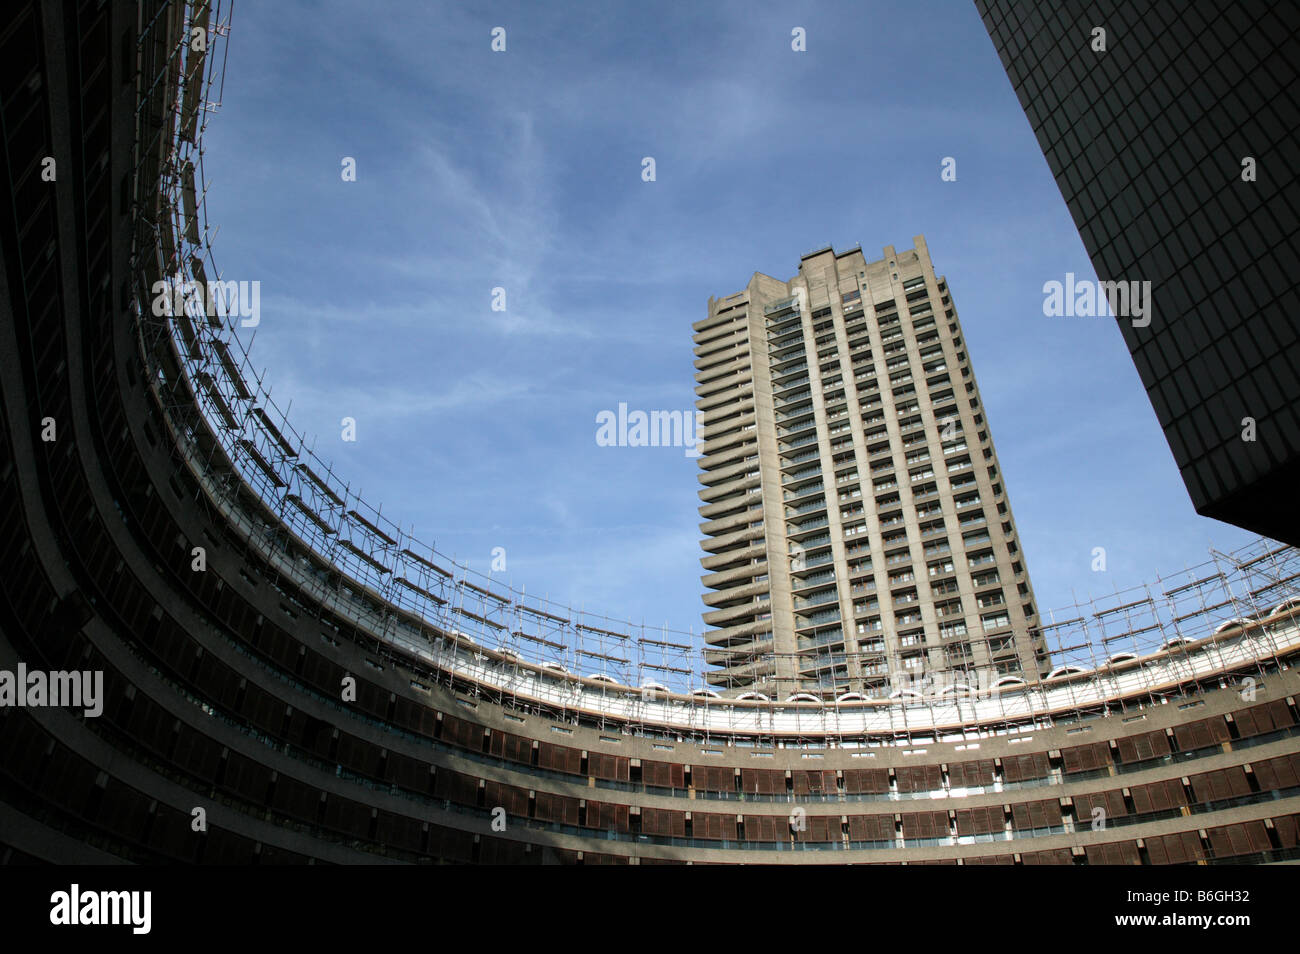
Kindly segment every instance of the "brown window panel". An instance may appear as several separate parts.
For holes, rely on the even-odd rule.
[[[485,805],[490,810],[498,807],[504,807],[508,815],[527,816],[528,806],[528,791],[517,787],[493,781],[487,781],[485,787]]]
[[[956,810],[957,831],[961,836],[1004,832],[1004,814],[1001,805]]]
[[[1293,725],[1294,720],[1285,701],[1276,700],[1232,714],[1242,737],[1250,737]]]
[[[882,769],[844,769],[845,791],[851,794],[879,794],[887,792],[889,787],[887,770]]]
[[[1017,803],[1011,806],[1013,825],[1017,830],[1026,830],[1034,828],[1060,827],[1062,820],[1059,801],[1052,799]]]
[[[804,820],[805,825],[804,831],[795,833],[797,840],[806,842],[823,843],[841,840],[841,834],[839,816],[829,816],[807,815]]]
[[[1108,843],[1109,844],[1086,846],[1085,851],[1089,865],[1141,865],[1140,855],[1135,841]]]
[[[944,837],[950,834],[947,812],[914,812],[901,814],[904,838],[931,838]]]
[[[1045,851],[1022,853],[1021,858],[1023,865],[1071,865],[1073,862],[1070,850],[1065,848]]]
[[[795,795],[833,793],[837,791],[836,773],[832,771],[805,771],[797,770],[792,773],[792,778]]]
[[[893,841],[895,837],[895,825],[892,815],[857,815],[848,817],[850,839],[854,841]]]
[[[1198,835],[1192,832],[1182,832],[1170,835],[1147,837],[1144,841],[1151,863],[1156,865],[1175,864],[1183,864],[1203,860],[1204,854]]]
[[[719,792],[729,792],[734,790],[734,768],[713,766],[693,766],[692,773],[693,786],[699,790]]]
[[[1207,833],[1213,855],[1217,858],[1221,858],[1270,850],[1271,846],[1265,825],[1262,821],[1250,821],[1211,829]]]
[[[561,795],[543,792],[537,792],[535,803],[535,811],[537,819],[577,826],[579,817],[579,804],[578,799]]]
[[[1156,730],[1118,739],[1120,761],[1125,763],[1145,760],[1170,754],[1168,739],[1163,730]]]
[[[942,789],[942,771],[939,765],[899,767],[896,771],[898,791],[904,793],[933,791]]]
[[[1091,830],[1093,811],[1099,807],[1105,811],[1105,818],[1119,817],[1129,814],[1120,789],[1111,791],[1074,796],[1074,801],[1080,826],[1087,830]]]
[[[1284,849],[1289,848],[1300,847],[1300,814],[1272,818],[1280,846]]]
[[[625,757],[593,752],[589,754],[588,771],[592,777],[610,780],[629,781],[629,759]]]
[[[1262,791],[1275,791],[1300,786],[1300,753],[1278,757],[1262,762],[1251,764]]]
[[[589,801],[587,805],[587,827],[605,831],[615,831],[625,833],[630,831],[629,816],[629,806]]]
[[[643,833],[650,835],[680,837],[685,837],[685,812],[659,809],[642,809],[641,816],[641,829]]]
[[[469,805],[476,805],[477,798],[478,780],[474,777],[445,768],[437,770],[435,792],[437,797],[447,799],[458,804]]]
[[[538,746],[538,765],[542,768],[576,775],[581,771],[581,754],[580,750],[541,741]]]
[[[950,785],[954,788],[961,788],[992,785],[994,780],[994,761],[989,759],[951,764],[949,768]]]
[[[470,722],[451,716],[444,716],[442,723],[443,727],[441,737],[444,742],[461,748],[478,749],[482,734],[482,727]]]
[[[784,773],[776,770],[752,769],[742,769],[742,790],[747,794],[779,794],[785,792],[785,778]]]
[[[1249,794],[1250,788],[1243,769],[1235,766],[1230,768],[1217,770],[1192,776],[1190,780],[1195,797],[1198,802],[1221,800]]]
[[[1163,811],[1186,805],[1187,800],[1179,780],[1167,780],[1134,787],[1130,790],[1137,813],[1142,814],[1149,812]]]
[[[531,740],[523,737],[494,730],[491,737],[490,750],[491,754],[518,763],[526,765],[531,763]]]
[[[694,812],[692,818],[693,836],[698,839],[717,840],[735,840],[737,833],[735,818],[735,814],[705,813]]]
[[[1063,767],[1066,774],[1077,772],[1094,770],[1106,767],[1110,764],[1109,747],[1104,743],[1090,743],[1062,750]]]
[[[787,816],[753,815],[744,815],[745,836],[747,841],[774,842],[789,840],[789,820]]]
[[[669,763],[650,760],[644,760],[642,766],[642,776],[644,784],[658,787],[680,789],[685,788],[684,775],[684,766],[679,763]]]
[[[1225,721],[1222,717],[1213,717],[1175,727],[1175,737],[1180,750],[1185,751],[1203,748],[1230,740],[1230,734]]]
[[[1009,782],[1040,778],[1047,776],[1049,768],[1047,756],[1041,752],[1027,755],[1009,756],[1002,759],[1003,765],[1004,779]]]

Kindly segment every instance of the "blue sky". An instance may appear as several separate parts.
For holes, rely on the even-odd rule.
[[[209,222],[224,279],[261,281],[261,320],[251,352],[275,399],[321,455],[387,517],[484,573],[495,547],[506,548],[506,581],[579,607],[674,630],[702,629],[697,467],[679,448],[597,447],[596,414],[605,409],[693,409],[691,324],[705,316],[708,297],[739,292],[756,269],[786,280],[807,250],[861,245],[870,259],[925,234],[936,269],[950,281],[1041,609],[1144,582],[1253,539],[1244,531],[1196,515],[1114,322],[1043,317],[1043,282],[1095,273],[972,3],[488,4],[289,2],[237,4],[222,105],[205,135]],[[940,181],[943,157],[957,159],[957,182]],[[356,158],[357,182],[341,180],[342,157]],[[343,442],[339,420],[356,418],[357,441]],[[655,157],[657,181],[641,181],[642,157]],[[791,51],[792,28],[806,29],[807,52]],[[507,311],[491,311],[492,288],[506,289]],[[506,28],[506,52],[490,51],[495,26]],[[1107,549],[1107,572],[1089,568],[1097,546]]]

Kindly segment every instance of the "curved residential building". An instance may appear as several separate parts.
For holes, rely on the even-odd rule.
[[[245,348],[206,282],[219,273],[206,227],[201,139],[219,90],[229,20],[220,5],[194,2],[66,3],[13,0],[0,27],[0,177],[10,194],[0,213],[0,842],[0,861],[253,863],[360,862],[634,863],[707,862],[1049,864],[1270,862],[1300,858],[1299,554],[1268,541],[1056,622],[1028,610],[1009,627],[1016,665],[989,679],[935,679],[875,688],[851,669],[848,687],[776,668],[760,690],[717,681],[718,667],[661,634],[546,604],[474,576],[381,518],[313,457],[262,389],[243,375]],[[943,372],[913,368],[921,404],[938,400],[918,375],[949,374],[977,487],[939,490],[949,540],[960,536],[959,495],[976,492],[987,516],[1004,500],[984,460],[979,409],[969,405],[955,331],[942,324]],[[769,428],[773,397],[739,356],[771,333],[773,293],[743,327],[717,330],[735,345],[734,381],[702,381],[701,400],[749,389],[759,395],[748,414]],[[784,471],[779,446],[744,447],[724,424],[702,458],[718,487],[736,473]],[[786,579],[798,574],[754,527],[717,528]],[[1004,530],[993,526],[995,561],[1014,609],[1028,604]],[[847,357],[859,332],[835,298],[833,335]],[[947,303],[918,245],[916,269],[938,316]],[[891,418],[888,460],[900,476],[911,448]],[[871,349],[887,348],[874,279]],[[961,600],[982,591],[966,565],[953,574]],[[818,445],[830,421],[824,397],[813,405]],[[764,622],[741,613],[716,620],[720,631]],[[795,518],[765,500],[762,519],[789,525]],[[798,326],[816,335],[816,290]],[[826,253],[813,259],[823,274],[846,260]],[[879,518],[867,513],[873,562]],[[753,573],[724,559],[710,571]],[[912,273],[901,267],[897,311]],[[929,454],[942,452],[926,417]],[[856,593],[836,591],[841,613]]]

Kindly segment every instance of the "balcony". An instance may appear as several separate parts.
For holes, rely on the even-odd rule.
[[[809,445],[815,443],[819,437],[815,432],[793,440],[782,440],[779,450],[779,454],[785,455],[797,448]]]
[[[818,480],[817,482],[800,488],[797,490],[785,492],[784,497],[785,501],[788,502],[823,490],[824,486],[822,481]],[[820,473],[820,467],[816,472]]]
[[[792,568],[792,573],[798,573],[824,565],[829,564],[833,562],[833,555],[829,550],[825,553],[812,557],[805,557],[797,568]],[[800,588],[801,584],[795,582],[795,589]]]
[[[814,477],[819,477],[822,473],[820,464],[799,469],[789,473],[782,480],[782,487],[792,487],[796,484]],[[816,489],[820,489],[821,483],[819,480],[816,488],[802,488],[790,491],[788,496],[799,496]]]
[[[780,467],[782,470],[805,461],[815,459],[819,457],[819,452],[816,449],[788,457],[782,454],[782,461]]]
[[[798,597],[794,599],[794,609],[798,612],[815,607],[838,601],[838,591],[833,587],[808,598],[800,598]]]
[[[817,627],[828,623],[839,622],[841,618],[838,606],[831,609],[810,614],[801,619],[797,617],[795,624],[796,631]]]
[[[794,537],[804,534],[828,525],[829,521],[828,517],[823,516],[796,523],[789,523],[787,526],[787,536]]]
[[[790,508],[786,515],[787,519],[791,519],[801,516],[802,514],[827,510],[827,504],[823,497],[820,499],[808,502],[797,507]]]
[[[789,389],[808,383],[810,380],[809,375],[806,374],[794,380],[783,380],[778,383],[774,381],[774,386],[773,391],[774,395],[779,391],[783,392]]]

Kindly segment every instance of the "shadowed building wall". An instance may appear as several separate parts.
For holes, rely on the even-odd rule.
[[[1300,62],[1300,7],[1292,3],[1040,3],[1017,0],[976,0],[978,8],[1101,280],[1151,281],[1155,316],[1145,328],[1120,318],[1120,328],[1198,512],[1296,545],[1300,539],[1300,299],[1296,285],[1300,270],[1300,181],[1300,100],[1296,64]]]

